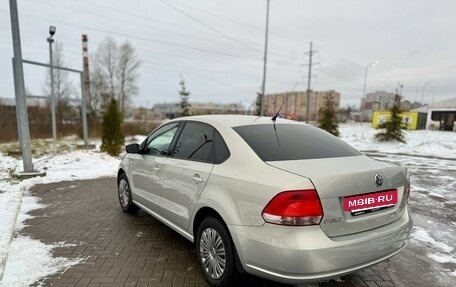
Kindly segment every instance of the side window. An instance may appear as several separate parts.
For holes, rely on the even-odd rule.
[[[147,140],[144,153],[150,155],[160,155],[164,156],[168,155],[170,145],[178,129],[179,129],[180,123],[179,122],[170,124],[164,126],[155,131]]]
[[[225,142],[222,137],[216,129],[215,134],[215,142],[214,140],[215,148],[215,164],[219,164],[223,162],[230,157],[230,152]]]
[[[175,146],[173,153],[174,157],[176,158],[192,160],[206,162],[214,162],[213,148],[214,140],[214,129],[208,125],[190,122],[185,125],[185,126]]]

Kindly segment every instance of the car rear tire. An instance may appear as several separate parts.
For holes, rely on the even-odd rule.
[[[130,186],[127,177],[125,173],[123,173],[119,176],[118,181],[118,194],[119,202],[123,211],[127,213],[135,213],[138,211],[139,207],[135,205],[132,201],[132,198]]]
[[[208,217],[202,221],[197,230],[196,243],[196,249],[197,259],[203,272],[203,274],[207,282],[212,286],[222,287],[223,286],[231,286],[237,275],[237,271],[235,267],[235,257],[233,245],[231,238],[224,224],[217,219],[212,217]]]

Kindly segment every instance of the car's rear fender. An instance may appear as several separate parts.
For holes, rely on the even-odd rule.
[[[189,232],[192,232],[192,228],[195,215],[199,209],[206,207],[212,208],[218,212],[227,225],[260,226],[265,223],[261,213],[270,200],[277,194],[285,190],[308,189],[313,189],[314,187],[309,179],[271,167],[263,162],[258,167],[244,162],[242,166],[232,162],[228,161],[222,165],[215,165],[212,171],[211,176],[204,189],[197,201],[189,228]]]

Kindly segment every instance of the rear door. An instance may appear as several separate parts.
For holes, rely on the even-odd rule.
[[[183,130],[175,144],[172,154],[168,157],[161,174],[161,214],[182,229],[187,229],[197,199],[204,188],[208,180],[214,164],[214,128],[208,125],[197,122],[189,122],[184,126]]]

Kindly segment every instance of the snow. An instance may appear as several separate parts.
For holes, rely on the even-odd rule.
[[[11,175],[22,169],[22,160],[0,154],[0,247],[0,286],[28,286],[44,276],[60,271],[85,259],[84,258],[70,259],[52,256],[52,250],[56,247],[74,246],[75,242],[59,242],[49,245],[19,233],[31,216],[27,214],[32,210],[42,208],[38,198],[28,192],[32,185],[63,181],[90,179],[109,176],[115,176],[120,158],[101,153],[96,150],[82,151],[73,151],[69,150],[51,157],[44,152],[33,160],[35,168],[47,172],[45,177],[28,179],[21,181],[14,179]],[[456,133],[435,131],[405,131],[407,143],[379,143],[373,138],[378,131],[365,124],[342,124],[339,129],[342,139],[362,152],[377,154],[377,159],[408,166],[412,174],[412,191],[410,205],[417,210],[431,210],[426,214],[412,214],[415,223],[411,243],[425,250],[425,256],[439,268],[441,264],[456,264],[456,257],[454,236],[456,225],[455,218],[443,219],[448,210],[445,204],[456,204],[456,196],[454,192],[456,186]],[[140,143],[146,137],[139,135],[126,140],[128,144],[134,142]],[[445,275],[456,277],[456,270],[445,271]],[[418,161],[416,155],[423,156]],[[424,178],[419,174],[426,174]],[[438,216],[432,217],[435,212]],[[143,235],[138,233],[138,238]],[[96,145],[100,145],[99,140]]]
[[[429,235],[429,232],[424,229],[420,227],[415,226],[414,229],[411,240],[413,240],[420,241],[424,243],[429,244],[435,248],[447,253],[451,253],[454,248],[444,243],[436,241],[436,240]],[[456,257],[452,259],[456,262]]]
[[[404,130],[406,143],[379,142],[375,140],[375,136],[380,130],[371,128],[369,124],[359,124],[351,123],[349,124],[340,124],[339,129],[340,135],[342,139],[360,151],[375,151],[385,153],[401,153],[413,155],[417,155],[434,157],[451,158],[456,159],[456,132],[421,130]]]
[[[57,246],[51,245],[47,245],[35,239],[25,236],[20,235],[14,239],[9,247],[9,254],[1,282],[2,286],[28,286],[34,283],[40,278],[50,274],[52,274],[76,264],[83,260],[80,258],[71,260],[63,257],[52,257],[52,249]],[[60,242],[57,247],[63,247]]]
[[[440,253],[429,253],[428,256],[433,259],[439,263],[456,263],[456,258],[452,257],[451,255]]]

